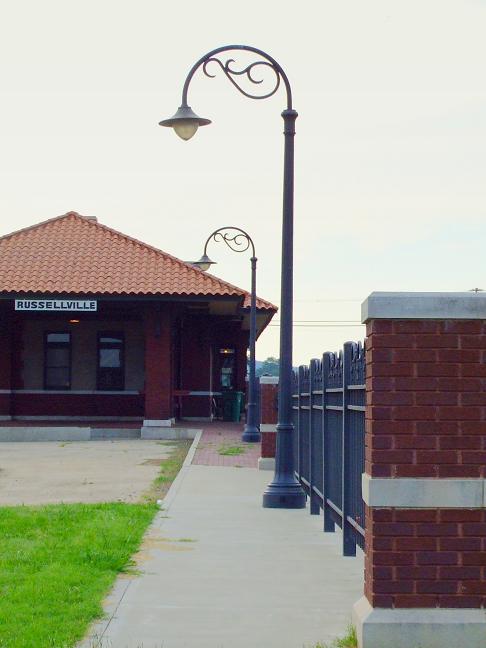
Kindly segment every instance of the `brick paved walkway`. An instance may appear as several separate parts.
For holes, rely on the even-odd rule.
[[[218,421],[206,424],[203,429],[203,433],[200,440],[192,463],[197,465],[218,466],[233,466],[257,468],[258,462],[260,455],[261,443],[242,443],[241,436],[245,425],[237,423],[221,422]],[[229,455],[219,454],[226,449],[236,448],[239,447],[244,451],[240,454],[234,455]]]

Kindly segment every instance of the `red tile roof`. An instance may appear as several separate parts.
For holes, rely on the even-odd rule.
[[[81,216],[74,211],[13,233],[0,237],[0,293],[15,293],[101,295],[133,295],[242,296],[245,308],[250,305],[249,293],[147,244],[139,241],[99,223],[94,219]],[[264,310],[277,310],[276,306],[258,298],[257,307]]]

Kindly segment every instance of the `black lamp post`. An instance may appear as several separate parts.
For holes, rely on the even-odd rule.
[[[212,265],[216,263],[207,256],[207,248],[210,241],[223,241],[232,250],[239,253],[246,252],[251,246],[251,290],[250,313],[250,336],[249,345],[250,349],[249,368],[249,392],[247,418],[242,437],[244,442],[257,442],[261,440],[261,436],[257,419],[256,400],[255,350],[256,338],[256,271],[257,261],[254,243],[250,236],[242,229],[232,226],[227,226],[218,229],[211,234],[206,241],[201,259],[193,264],[198,266],[201,270],[206,271]]]
[[[210,120],[197,116],[188,105],[187,98],[189,85],[196,71],[201,67],[208,78],[216,76],[208,72],[208,65],[213,64],[217,65],[236,88],[245,96],[254,99],[264,99],[275,95],[282,81],[286,89],[287,105],[283,112],[285,145],[284,152],[283,209],[282,238],[281,305],[279,395],[277,434],[276,465],[274,479],[268,486],[263,496],[263,506],[275,508],[305,508],[305,494],[294,475],[293,441],[294,427],[292,423],[292,318],[293,296],[293,205],[294,183],[294,143],[296,112],[292,105],[292,94],[289,81],[284,71],[276,60],[260,49],[244,45],[229,45],[212,50],[197,61],[190,70],[183,86],[181,106],[172,118],[161,121],[160,125],[173,128],[182,139],[190,139],[200,126],[209,124]],[[253,94],[243,89],[237,82],[238,77],[245,76],[250,84],[259,84],[263,81],[254,77],[255,69],[270,69],[274,76],[274,84],[269,92],[258,94]],[[224,62],[216,56],[225,52],[242,50],[255,54],[260,58],[242,70],[233,68],[234,59],[229,59]]]

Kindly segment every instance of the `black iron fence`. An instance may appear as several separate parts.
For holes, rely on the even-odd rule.
[[[333,532],[337,523],[342,528],[343,554],[347,556],[356,555],[356,544],[364,549],[364,506],[361,490],[361,475],[364,471],[365,397],[365,354],[362,344],[347,342],[339,354],[325,353],[320,360],[313,359],[308,366],[301,366],[294,374],[293,393],[294,451],[296,475],[310,499],[310,514],[319,514],[322,508],[324,519],[324,531]]]

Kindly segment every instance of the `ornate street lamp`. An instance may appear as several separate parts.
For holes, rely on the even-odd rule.
[[[249,393],[247,413],[247,418],[242,437],[242,441],[249,442],[258,442],[262,440],[257,419],[256,395],[255,355],[256,333],[256,272],[257,260],[253,240],[244,230],[233,226],[227,226],[218,229],[211,234],[206,241],[201,259],[192,263],[204,271],[208,270],[215,262],[210,259],[207,254],[207,248],[210,241],[223,242],[233,251],[240,253],[245,252],[251,247],[251,290],[250,313],[250,336],[249,345],[250,349],[249,368]]]
[[[202,66],[203,72],[209,77],[215,77],[208,72],[208,65],[217,65],[235,87],[245,96],[254,99],[264,99],[270,97],[276,93],[282,81],[286,89],[287,105],[283,112],[285,145],[284,150],[283,211],[282,236],[281,301],[279,396],[277,435],[276,464],[274,479],[268,486],[263,496],[263,506],[275,508],[305,508],[305,494],[294,475],[293,441],[294,427],[292,423],[292,345],[293,271],[293,205],[294,183],[294,143],[296,112],[292,105],[292,94],[289,81],[284,71],[276,60],[260,49],[244,45],[229,45],[212,50],[197,61],[190,70],[183,86],[181,106],[172,118],[161,121],[160,125],[173,128],[182,139],[190,139],[199,127],[212,123],[208,119],[197,116],[188,105],[187,98],[189,85],[196,71]],[[269,68],[273,73],[276,81],[270,91],[262,94],[251,94],[238,85],[238,77],[246,76],[247,81],[256,85],[261,84],[262,80],[255,77],[255,69]],[[242,70],[234,69],[234,58],[223,61],[216,57],[225,52],[243,50],[258,55],[259,59]]]

